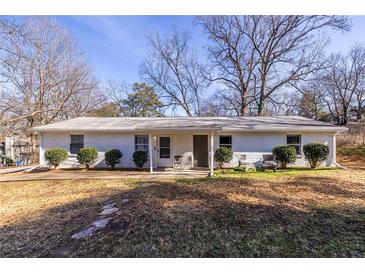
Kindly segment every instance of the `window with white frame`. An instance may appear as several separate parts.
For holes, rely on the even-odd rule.
[[[222,135],[220,136],[219,137],[219,147],[227,147],[232,149],[232,136],[228,135]]]
[[[144,151],[148,153],[148,135],[136,135],[135,138],[135,151]]]
[[[287,135],[287,145],[292,146],[296,149],[296,151],[297,155],[301,155],[301,135],[293,134],[289,134],[291,135]]]
[[[76,154],[79,153],[80,149],[84,147],[84,135],[71,135],[70,149],[70,153],[72,154]]]

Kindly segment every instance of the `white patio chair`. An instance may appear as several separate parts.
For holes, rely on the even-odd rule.
[[[183,157],[182,155],[175,155],[174,158],[174,168],[179,168],[179,167],[181,168],[182,161]]]
[[[247,155],[245,154],[236,154],[236,155],[238,159],[238,169],[242,166],[243,166],[246,172],[250,169],[252,169],[256,171],[256,167],[254,163],[248,161],[247,159]]]
[[[278,165],[277,163],[276,163],[274,155],[263,155],[262,170],[265,171],[265,169],[272,169],[275,173]]]

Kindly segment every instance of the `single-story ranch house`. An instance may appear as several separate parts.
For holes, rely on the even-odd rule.
[[[329,166],[336,166],[336,134],[348,129],[297,116],[276,116],[274,117],[137,117],[121,117],[105,118],[83,117],[41,126],[31,129],[38,133],[40,138],[40,165],[47,165],[43,154],[49,148],[60,147],[69,151],[69,159],[64,162],[61,167],[78,167],[76,155],[81,148],[90,146],[98,149],[100,155],[94,167],[105,167],[104,156],[105,151],[116,148],[123,152],[122,162],[119,167],[133,167],[132,154],[137,150],[143,150],[152,155],[148,164],[151,172],[156,168],[162,167],[179,168],[190,168],[195,167],[210,168],[211,174],[215,165],[213,157],[214,151],[221,146],[231,147],[235,154],[244,154],[248,161],[259,164],[265,154],[271,154],[274,147],[279,144],[289,144],[295,147],[297,151],[297,160],[294,165],[304,165],[305,161],[303,157],[303,145],[308,143],[317,142],[328,145],[330,153],[324,165]],[[234,157],[229,166],[237,166],[239,157]]]

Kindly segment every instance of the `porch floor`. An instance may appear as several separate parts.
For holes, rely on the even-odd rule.
[[[30,173],[25,173],[21,172],[9,174],[4,174],[0,176],[0,182],[24,181],[47,180],[70,180],[109,179],[144,179],[149,180],[167,178],[202,178],[207,177],[209,173],[209,169],[204,168],[204,169],[197,168],[191,169],[176,169],[168,168],[164,169],[158,168],[152,173],[144,171],[132,171],[116,170],[112,171],[106,170],[53,170],[44,172]]]

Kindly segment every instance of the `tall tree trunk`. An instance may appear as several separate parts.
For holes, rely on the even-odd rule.
[[[241,101],[240,116],[247,116],[247,91],[248,90],[244,89],[241,94]]]
[[[265,100],[264,95],[262,90],[260,93],[260,96],[258,106],[258,116],[264,116],[264,112]]]
[[[362,106],[360,101],[359,99],[357,110],[357,114],[356,112],[357,116],[357,120],[360,121],[362,119],[362,115],[363,111]]]
[[[348,110],[346,106],[344,106],[343,111],[342,123],[340,124],[344,125],[347,125],[348,121]]]
[[[265,101],[266,81],[266,77],[265,75],[261,75],[261,79],[262,81],[260,89],[260,94],[258,106],[258,116],[264,116],[264,109]],[[265,71],[265,68],[262,68],[262,71]]]
[[[261,95],[260,97],[260,100],[258,106],[258,116],[264,116],[265,112],[264,114],[264,100],[261,99]]]
[[[39,153],[37,148],[37,144],[38,140],[36,139],[38,139],[35,133],[31,133],[30,137],[31,145],[31,149],[30,162],[34,164],[37,163],[39,163]]]

